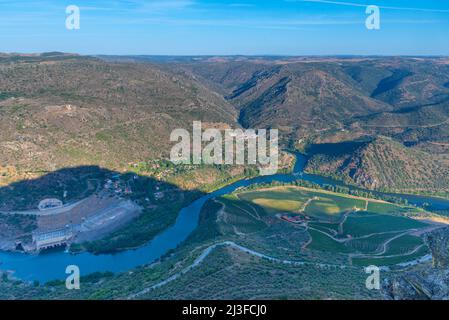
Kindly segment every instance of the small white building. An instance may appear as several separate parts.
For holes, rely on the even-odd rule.
[[[33,233],[32,237],[33,239],[33,243],[35,246],[37,251],[44,249],[55,247],[67,244],[67,242],[71,240],[73,236],[73,234],[69,227],[64,229],[54,230],[45,232]]]
[[[51,209],[58,208],[63,206],[63,202],[60,200],[55,198],[51,198],[49,199],[45,199],[39,202],[38,209],[41,211],[43,211]]]
[[[156,200],[159,200],[163,198],[164,197],[164,193],[162,192],[157,192],[153,194],[155,195],[154,196]]]

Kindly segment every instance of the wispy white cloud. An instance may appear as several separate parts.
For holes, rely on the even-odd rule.
[[[170,12],[185,9],[192,6],[196,4],[194,0],[164,0],[166,1],[158,0],[151,1],[137,0],[130,0],[123,2],[112,1],[108,2],[103,5],[87,6],[80,6],[80,9],[86,11],[113,11],[118,12],[141,13],[155,13]]]
[[[195,2],[194,1],[186,0],[166,0],[164,1],[145,1],[143,7],[147,9],[162,10],[171,10],[175,9],[176,10],[183,9],[187,7],[189,7],[195,4]]]
[[[343,6],[362,7],[366,7],[372,4],[355,3],[351,2],[345,2],[326,0],[284,0],[287,2],[309,2],[327,4],[338,5]],[[449,8],[448,10],[444,9],[419,8],[409,7],[387,6],[378,6],[378,7],[383,9],[398,10],[411,11],[424,12],[445,13],[449,13]]]
[[[255,7],[255,5],[254,4],[244,3],[232,3],[228,5],[231,7],[244,8]]]
[[[108,24],[121,25],[127,24],[134,25],[152,25],[175,26],[206,27],[219,27],[242,28],[294,30],[305,30],[310,27],[329,26],[360,25],[364,23],[364,19],[331,19],[327,17],[316,17],[313,19],[289,19],[281,20],[271,19],[260,21],[260,19],[185,19],[162,17],[156,17],[152,18],[128,18],[108,20]],[[438,23],[441,22],[437,20],[401,19],[385,19],[384,23],[419,24],[425,24]]]

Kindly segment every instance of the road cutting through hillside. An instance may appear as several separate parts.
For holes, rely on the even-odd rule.
[[[257,257],[263,259],[276,263],[285,264],[296,266],[312,265],[321,268],[328,268],[330,267],[344,269],[350,268],[357,269],[357,267],[345,265],[310,262],[306,261],[298,261],[281,259],[270,256],[245,247],[237,244],[231,241],[225,241],[211,245],[202,251],[202,252],[195,260],[192,264],[175,274],[162,281],[148,287],[134,294],[128,296],[127,299],[130,300],[143,296],[151,291],[166,285],[178,279],[182,276],[201,264],[214,250],[220,247],[231,247],[235,249]],[[399,265],[407,265],[407,266],[416,262],[427,260],[425,256]],[[422,245],[409,253],[401,255],[396,255],[393,257],[399,256],[403,256],[412,254],[419,250],[422,246]],[[194,251],[199,248],[192,250]]]

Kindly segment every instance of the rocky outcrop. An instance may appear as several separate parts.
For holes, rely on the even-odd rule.
[[[433,265],[423,266],[418,266],[404,274],[388,279],[383,283],[382,292],[386,299],[399,300],[449,300],[449,228],[441,228],[430,233],[426,236],[425,241],[431,251],[433,258]]]
[[[449,269],[444,269],[428,268],[425,270],[410,272],[392,279],[387,279],[383,286],[383,294],[386,299],[393,300],[449,300]]]
[[[449,228],[445,228],[443,229],[439,229],[433,232],[428,234],[425,239],[426,243],[430,249],[433,257],[433,264],[435,268],[449,268]]]
[[[306,167],[306,172],[330,176],[342,180],[347,183],[357,185],[369,189],[382,189],[409,192],[413,190],[429,190],[441,192],[449,189],[449,162],[445,157],[406,146],[388,137],[382,136],[377,136],[373,139],[363,144],[352,140],[354,145],[358,145],[357,149],[349,149],[345,147],[352,142],[348,141],[339,143],[318,145],[315,149],[317,153],[309,153],[310,157]],[[325,146],[332,147],[336,151],[327,153]],[[340,148],[341,153],[337,152]]]

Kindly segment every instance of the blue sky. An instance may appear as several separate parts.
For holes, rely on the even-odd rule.
[[[322,55],[345,54],[380,55],[449,55],[449,0],[277,0],[98,0],[94,1],[76,0],[0,0],[0,52],[30,52],[61,51],[85,54],[142,54],[165,55],[228,55],[235,54],[256,55],[260,54],[275,55]],[[365,27],[366,5],[380,6],[381,30],[369,30]],[[80,30],[66,30],[65,25],[66,14],[65,10],[68,5],[77,5],[81,10]]]

